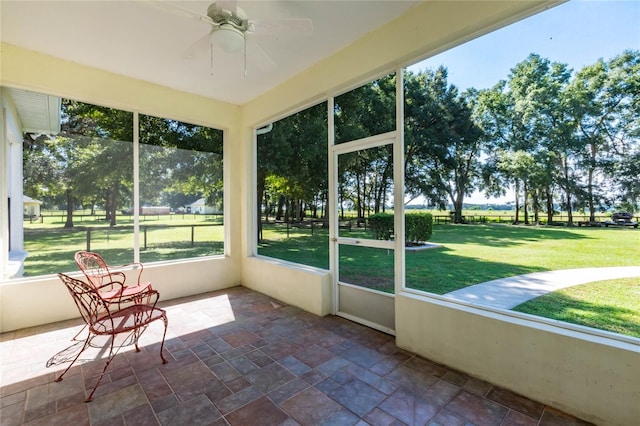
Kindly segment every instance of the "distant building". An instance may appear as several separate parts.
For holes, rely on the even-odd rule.
[[[201,198],[192,203],[186,206],[188,211],[192,213],[205,214],[211,214],[216,213],[215,207],[210,206],[206,206],[204,198]]]
[[[143,215],[169,215],[171,210],[169,206],[142,206],[144,207],[140,207],[140,214]]]
[[[41,201],[33,199],[25,195],[23,197],[23,214],[25,218],[38,217],[40,216],[41,205],[42,203]]]

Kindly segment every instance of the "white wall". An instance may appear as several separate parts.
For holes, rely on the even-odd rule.
[[[396,295],[396,342],[398,346],[515,392],[602,425],[636,425],[640,416],[640,343],[627,343],[611,338],[602,337],[467,307],[452,303],[409,294]]]
[[[274,259],[255,257],[246,259],[242,282],[244,286],[256,291],[269,295],[288,304],[301,308],[316,315],[323,316],[331,313],[331,278],[328,272],[309,267],[278,261]]]
[[[6,281],[0,284],[0,333],[79,317],[79,313],[66,289],[57,276],[48,276],[35,279],[26,278]],[[161,301],[197,294],[240,285],[238,268],[230,258],[216,257],[172,262],[164,265],[150,264],[145,266],[142,277],[143,281],[150,281],[154,289],[159,291]],[[124,271],[127,275],[127,282],[135,282],[138,271]],[[82,274],[78,272],[70,275],[83,280]]]

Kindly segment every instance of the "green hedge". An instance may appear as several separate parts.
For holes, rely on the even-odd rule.
[[[405,214],[405,242],[415,243],[428,241],[431,238],[433,230],[433,217],[431,213],[411,213],[409,214]]]
[[[405,215],[405,241],[408,243],[414,243],[427,241],[431,238],[433,230],[433,217],[431,213],[410,213]],[[389,240],[393,234],[394,224],[394,215],[386,213],[380,213],[369,216],[368,221],[369,227],[374,235],[374,238],[382,240]]]
[[[368,221],[369,227],[373,234],[375,239],[384,240],[389,240],[393,234],[394,224],[394,217],[392,214],[384,213],[377,213],[368,217]]]

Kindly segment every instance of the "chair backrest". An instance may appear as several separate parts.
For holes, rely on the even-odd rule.
[[[108,265],[104,259],[98,254],[94,252],[84,251],[77,251],[74,257],[76,263],[79,268],[84,274],[89,282],[91,284],[96,288],[100,287],[104,284],[113,282],[114,280],[110,273]]]
[[[58,276],[62,281],[71,295],[84,321],[90,326],[94,324],[109,311],[106,302],[100,296],[97,291],[90,285],[81,280],[76,279],[59,272]]]

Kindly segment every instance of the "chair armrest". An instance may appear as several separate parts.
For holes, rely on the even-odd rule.
[[[141,276],[144,268],[142,263],[138,262],[134,262],[122,265],[121,265],[117,268],[124,268],[135,267],[132,269],[138,269],[137,285],[138,284],[140,284]]]
[[[120,271],[115,271],[117,272],[110,272],[111,278],[112,278],[112,282],[116,282],[122,285],[122,286],[126,286],[126,277],[125,273]],[[113,280],[114,276],[120,278],[120,280],[114,279]]]
[[[108,303],[113,303],[116,299],[118,304],[122,296],[125,287],[124,284],[117,281],[113,281],[99,286],[95,288],[98,294],[104,301]],[[112,293],[112,297],[103,297],[105,293]],[[107,287],[110,287],[110,289],[106,290]]]

